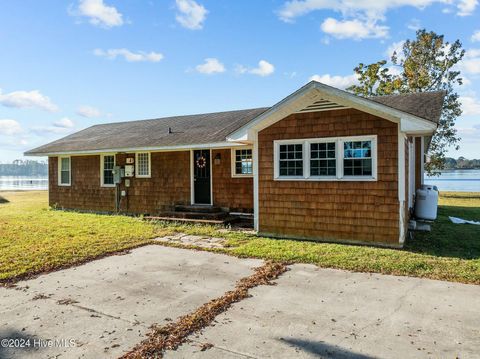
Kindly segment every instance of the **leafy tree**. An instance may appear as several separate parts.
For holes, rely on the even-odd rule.
[[[405,41],[399,55],[395,51],[390,59],[391,66],[385,59],[368,65],[360,63],[354,70],[358,77],[360,84],[351,86],[347,90],[361,96],[372,96],[445,90],[446,94],[438,128],[430,143],[429,152],[429,160],[426,164],[426,169],[429,174],[436,173],[445,166],[445,154],[450,145],[458,150],[460,139],[454,126],[456,118],[460,116],[462,112],[459,97],[455,90],[456,86],[463,83],[460,73],[455,67],[463,57],[465,52],[459,39],[452,43],[446,42],[443,35],[439,35],[432,31],[428,32],[424,29],[416,31],[416,39]]]
[[[0,163],[0,176],[48,176],[48,163],[30,160],[26,160],[24,161],[20,160],[16,160],[9,164],[4,164]]]

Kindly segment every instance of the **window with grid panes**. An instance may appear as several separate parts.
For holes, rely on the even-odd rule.
[[[136,165],[137,171],[136,175],[139,177],[149,177],[150,175],[150,153],[146,152],[147,153],[137,153]]]
[[[310,143],[310,176],[336,176],[336,142],[321,142],[319,143]]]
[[[279,175],[283,177],[292,177],[303,176],[303,144],[299,143],[300,144],[279,144]]]
[[[372,141],[368,140],[369,141],[344,141],[343,172],[344,176],[372,176]]]

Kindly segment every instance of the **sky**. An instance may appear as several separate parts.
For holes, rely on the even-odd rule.
[[[414,39],[416,29],[423,28],[443,34],[448,42],[460,39],[467,54],[460,65],[465,84],[457,89],[461,97],[464,113],[457,121],[456,127],[462,139],[459,152],[451,149],[447,155],[454,157],[480,158],[480,5],[478,0],[291,0],[223,0],[24,0],[0,2],[0,163],[24,158],[23,152],[94,124],[268,106],[274,104],[312,79],[343,89],[354,83],[353,68],[361,62],[368,64],[385,58],[407,38]]]

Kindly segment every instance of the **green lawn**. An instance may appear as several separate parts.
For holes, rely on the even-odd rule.
[[[150,239],[161,233],[162,229],[145,223],[139,219],[122,216],[112,216],[67,212],[48,209],[47,198],[47,192],[38,192],[0,192],[0,196],[9,201],[0,205],[0,281],[35,273],[47,271],[80,262],[103,255],[148,243]]]
[[[43,192],[0,193],[10,203],[0,204],[0,281],[64,267],[106,254],[148,243],[150,238],[174,232],[183,232],[191,234],[222,236],[227,238],[229,247],[221,251],[237,256],[251,257],[317,264],[322,267],[345,269],[355,271],[383,273],[431,278],[468,283],[480,284],[480,226],[468,225],[456,225],[449,222],[448,215],[480,221],[480,193],[444,193],[440,199],[439,218],[434,224],[432,232],[419,235],[413,240],[409,241],[403,250],[287,240],[274,240],[238,232],[219,232],[219,228],[209,226],[177,225],[162,223],[154,224],[128,217],[87,214],[50,210],[47,206],[47,194]]]

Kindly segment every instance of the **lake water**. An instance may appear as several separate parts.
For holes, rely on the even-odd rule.
[[[443,171],[439,177],[425,177],[425,183],[427,184],[436,185],[440,191],[453,191],[476,192],[480,192],[480,170],[450,170],[446,171]],[[44,190],[48,189],[48,181],[47,177],[15,176],[0,176],[0,190]]]
[[[480,170],[450,170],[446,171],[443,171],[439,177],[430,177],[426,176],[424,182],[427,184],[434,185],[438,187],[439,191],[451,191],[474,192],[480,192]]]
[[[0,191],[4,190],[48,190],[48,177],[17,176],[0,176]]]

